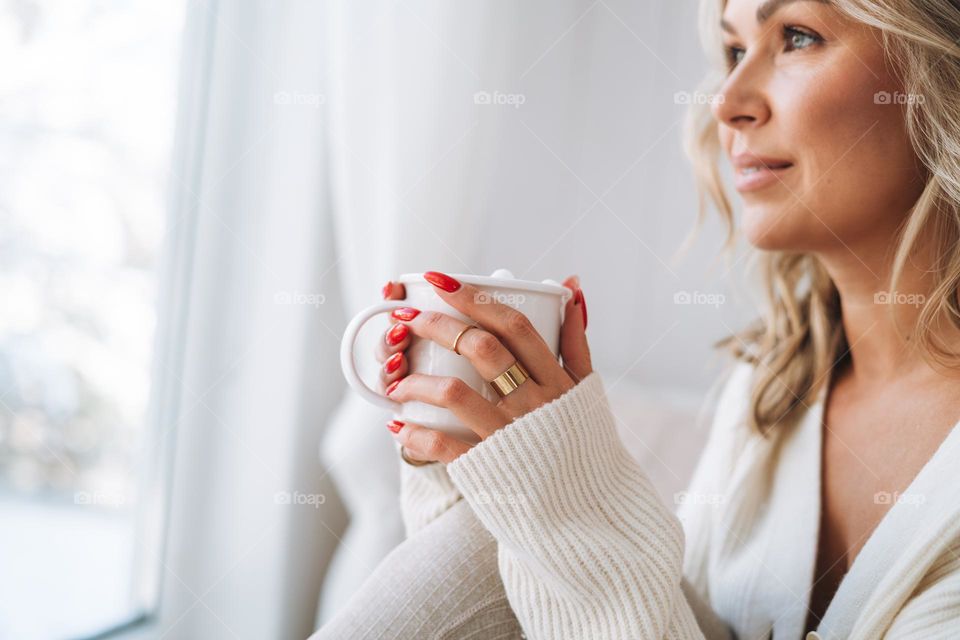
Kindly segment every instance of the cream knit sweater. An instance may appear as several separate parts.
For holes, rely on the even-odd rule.
[[[660,499],[643,471],[622,446],[600,376],[595,371],[561,397],[516,420],[448,465],[402,466],[401,509],[410,535],[463,497],[497,541],[500,572],[510,603],[529,640],[705,638],[802,638],[815,559],[819,508],[819,464],[822,398],[801,421],[766,439],[750,434],[743,421],[752,368],[739,363],[721,393],[707,443],[678,514]],[[956,427],[907,491],[915,498],[896,502],[860,552],[813,638],[960,638],[960,430]]]

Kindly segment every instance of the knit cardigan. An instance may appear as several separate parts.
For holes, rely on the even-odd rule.
[[[401,508],[408,536],[413,534],[463,498],[498,542],[498,564],[508,598],[528,640],[715,639],[802,638],[816,559],[820,506],[820,453],[823,394],[798,422],[766,438],[750,433],[744,421],[753,367],[741,362],[734,368],[719,397],[707,442],[677,513],[661,500],[642,469],[622,445],[600,375],[594,371],[558,398],[518,418],[448,465],[401,466]],[[955,428],[904,494],[915,498],[895,503],[857,556],[816,631],[806,638],[850,639],[960,638],[960,437],[960,428]]]

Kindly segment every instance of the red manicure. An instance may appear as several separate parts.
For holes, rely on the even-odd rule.
[[[391,314],[396,320],[409,321],[415,318],[420,312],[419,310],[411,307],[402,307],[393,310]]]
[[[395,381],[388,386],[385,391],[386,395],[390,395],[396,388],[403,379],[404,378],[402,378]]]
[[[401,428],[406,425],[405,423],[397,420],[392,420],[387,424],[387,428],[394,433],[398,433]]]
[[[393,290],[393,281],[389,281],[382,287],[382,295],[383,299],[389,298]]]
[[[389,345],[394,346],[398,344],[405,339],[409,332],[409,327],[406,325],[401,323],[397,323],[386,333],[386,341]]]
[[[447,292],[452,292],[456,291],[461,287],[461,283],[457,280],[443,273],[434,271],[428,271],[422,275],[431,284],[440,288]]]
[[[575,304],[580,306],[581,308],[584,326],[584,329],[586,329],[588,320],[587,309],[584,296],[581,289],[578,288],[577,292],[575,295]]]
[[[385,363],[385,369],[388,374],[396,371],[400,366],[402,362],[403,356],[403,352],[398,352],[391,356]]]

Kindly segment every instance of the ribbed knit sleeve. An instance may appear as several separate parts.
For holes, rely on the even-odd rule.
[[[653,486],[620,441],[600,376],[595,371],[561,396],[509,424],[448,465],[447,471],[480,520],[499,542],[499,566],[508,598],[528,638],[539,640],[580,638],[617,639],[704,638],[681,586],[685,538],[679,520],[659,498]]]
[[[401,513],[407,538],[411,536],[439,516],[463,497],[451,481],[444,464],[436,463],[420,466],[411,466],[400,459],[401,475],[401,486],[400,497]],[[397,455],[399,459],[399,443],[396,443]]]

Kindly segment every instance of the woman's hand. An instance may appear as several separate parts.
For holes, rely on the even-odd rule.
[[[441,312],[422,311],[408,307],[394,310],[391,315],[394,324],[377,350],[378,360],[384,363],[380,376],[386,394],[398,403],[414,400],[449,409],[482,440],[521,416],[559,397],[592,371],[585,331],[587,318],[585,302],[576,277],[572,276],[563,283],[575,293],[567,303],[560,337],[561,365],[527,317],[514,308],[494,301],[475,287],[438,272],[426,272],[425,276],[442,299],[483,328],[465,331],[458,345],[459,352],[466,357],[485,380],[492,380],[518,360],[530,375],[520,386],[493,404],[459,378],[407,373],[407,363],[402,351],[409,346],[410,334],[432,340],[449,350],[457,334],[468,324]],[[471,445],[444,433],[418,425],[394,420],[388,426],[409,457],[416,460],[450,462],[469,450]],[[406,294],[400,283],[388,283],[384,288],[384,298],[402,300]]]

